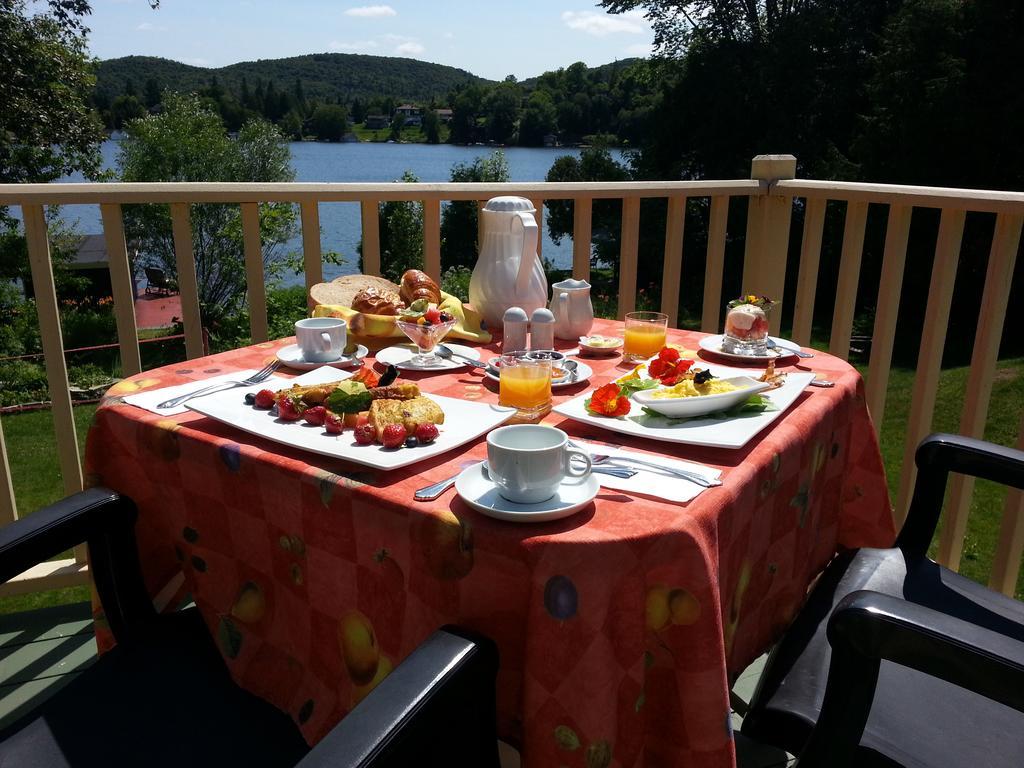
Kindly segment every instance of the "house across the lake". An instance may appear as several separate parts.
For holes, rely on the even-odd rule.
[[[390,124],[390,120],[387,115],[368,115],[367,116],[364,122],[364,128],[372,130],[376,130],[388,128]]]
[[[410,104],[403,104],[396,108],[394,115],[397,117],[401,116],[404,120],[404,124],[408,126],[416,126],[422,124],[422,110],[417,106]]]

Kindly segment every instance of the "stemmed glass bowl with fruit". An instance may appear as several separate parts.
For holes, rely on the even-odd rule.
[[[443,360],[435,355],[433,350],[445,337],[456,322],[456,318],[448,312],[441,311],[436,305],[431,304],[425,299],[420,299],[411,303],[409,307],[400,311],[395,323],[417,348],[418,352],[410,359],[410,364],[417,367],[429,367],[441,364]]]

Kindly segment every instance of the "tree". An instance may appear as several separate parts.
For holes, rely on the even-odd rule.
[[[336,142],[341,141],[347,129],[347,114],[345,109],[339,105],[321,104],[315,110],[310,120],[310,127],[319,140],[324,141]]]
[[[483,107],[484,91],[480,86],[472,84],[462,89],[451,101],[453,105],[453,113],[450,125],[450,141],[454,143],[467,144],[477,140],[477,117]]]
[[[148,112],[135,95],[120,95],[113,103],[111,107],[111,122],[113,127],[120,129],[131,121],[145,116]]]
[[[445,263],[456,266],[471,267],[475,265],[478,252],[477,236],[478,230],[478,214],[476,201],[452,201],[442,212],[441,227],[441,248]],[[509,169],[504,153],[499,150],[487,157],[477,157],[470,163],[458,163],[451,168],[451,182],[490,182],[497,183],[509,181]]]
[[[500,144],[509,143],[515,131],[521,97],[519,87],[514,81],[510,82],[506,80],[491,90],[484,102],[484,110],[486,117],[487,138]]]
[[[148,78],[145,85],[144,103],[147,108],[151,109],[160,103],[161,99],[161,90],[159,84],[155,78]]]
[[[187,181],[192,182],[277,182],[294,180],[289,151],[275,127],[258,119],[247,122],[234,140],[226,135],[220,116],[204,107],[198,97],[166,94],[162,113],[129,123],[117,160],[121,182]],[[221,318],[239,309],[243,301],[246,287],[240,209],[235,205],[199,204],[190,206],[195,261],[204,326],[214,329]],[[165,205],[126,206],[125,211],[126,234],[145,261],[160,267],[176,276],[176,263],[169,210]],[[272,275],[278,266],[277,249],[294,231],[295,211],[290,204],[260,204],[259,216],[265,266]]]
[[[25,0],[0,0],[0,183],[48,182],[77,171],[91,177],[99,171],[98,143],[104,138],[102,126],[90,107],[89,96],[95,82],[86,49],[81,16],[88,12],[88,4],[79,0],[52,0],[47,7],[33,3],[33,15],[29,14]],[[11,223],[6,214],[6,207],[0,206],[0,223]]]
[[[424,111],[422,122],[423,130],[428,144],[440,144],[440,119],[433,108],[429,108]]]
[[[424,265],[423,244],[423,211],[421,203],[406,201],[390,201],[379,204],[379,221],[381,260],[381,275],[396,283],[400,283],[402,274],[409,269],[422,269]],[[418,176],[407,170],[399,181],[406,183],[415,183],[419,181]]]
[[[538,90],[532,93],[519,124],[519,144],[527,146],[542,146],[545,135],[554,134],[557,129],[557,112],[551,97],[547,91]]]
[[[400,141],[402,130],[405,124],[405,117],[402,115],[396,112],[392,119],[390,126],[389,139],[396,141]]]

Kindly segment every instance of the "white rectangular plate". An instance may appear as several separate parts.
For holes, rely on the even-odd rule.
[[[386,450],[378,445],[363,446],[355,443],[352,429],[347,429],[342,435],[330,435],[321,427],[315,427],[304,422],[283,422],[271,416],[267,410],[257,409],[244,403],[244,394],[266,388],[277,390],[295,383],[312,384],[349,378],[352,373],[325,366],[290,380],[274,378],[254,387],[229,390],[188,401],[187,405],[192,410],[242,430],[282,444],[384,470],[400,468],[444,453],[473,440],[506,421],[515,413],[515,409],[489,404],[462,400],[425,393],[443,409],[446,418],[435,443],[415,447]]]
[[[725,418],[696,418],[675,422],[661,419],[644,424],[637,421],[643,414],[640,404],[632,400],[631,414],[622,418],[610,418],[593,415],[586,410],[584,403],[592,394],[592,390],[554,407],[554,412],[574,420],[624,434],[669,442],[732,449],[741,448],[784,413],[815,377],[815,373],[789,372],[782,387],[760,394],[771,400],[776,410]],[[720,378],[750,375],[750,370],[739,370],[707,363],[713,375]],[[652,417],[644,417],[645,422]]]

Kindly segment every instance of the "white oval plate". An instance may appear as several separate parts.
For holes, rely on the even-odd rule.
[[[659,389],[638,391],[632,396],[635,402],[671,418],[689,418],[727,410],[741,403],[753,395],[768,389],[771,385],[746,376],[720,379],[723,381],[735,384],[739,389],[728,392],[699,396],[663,399],[651,397]]]
[[[411,360],[418,350],[411,344],[405,344],[387,347],[376,353],[376,360],[383,364],[392,364],[402,370],[417,371],[437,371],[458,369],[464,367],[465,363],[456,358],[449,360],[439,359],[438,365],[424,366],[412,365]],[[480,351],[474,348],[446,341],[443,343],[454,352],[476,360],[480,360]]]
[[[325,366],[340,368],[355,367],[361,363],[368,353],[368,349],[362,345],[358,345],[352,357],[347,357],[331,362],[307,362],[303,357],[300,347],[296,343],[279,349],[276,354],[278,360],[286,366],[295,370],[308,371]]]
[[[623,347],[624,339],[617,337],[604,337],[607,338],[615,338],[618,342],[612,346],[594,346],[586,343],[586,339],[591,337],[580,337],[580,347],[585,350],[593,354],[606,355],[617,353]]]
[[[584,362],[577,360],[577,374],[576,378],[570,381],[568,376],[564,377],[560,380],[553,380],[552,387],[555,389],[576,385],[587,381],[593,373],[593,370]],[[489,378],[495,381],[499,381],[499,376],[495,373],[495,369],[491,367],[495,359],[500,360],[500,357],[488,360],[488,366],[484,371],[485,375]]]
[[[500,495],[496,486],[485,473],[482,462],[466,468],[458,477],[455,485],[456,491],[466,504],[485,515],[503,520],[521,523],[533,523],[555,520],[570,516],[588,505],[596,496],[601,487],[597,479],[592,473],[585,481],[578,483],[562,483],[554,496],[546,501],[534,504],[520,504],[509,501]]]
[[[794,356],[795,351],[800,350],[800,346],[794,342],[777,337],[770,337],[778,347],[775,351],[769,350],[763,355],[743,355],[722,351],[723,334],[703,337],[699,343],[701,349],[727,359],[742,361],[755,361],[759,362],[771,359],[780,359]]]

